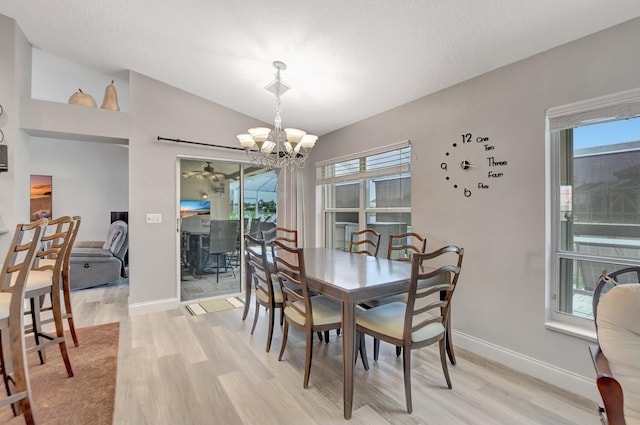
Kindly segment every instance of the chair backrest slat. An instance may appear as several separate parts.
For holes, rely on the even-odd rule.
[[[306,280],[306,272],[304,260],[303,248],[292,248],[287,244],[277,240],[271,244],[275,271],[281,281],[287,281],[290,285],[282,285],[285,307],[293,310],[305,318],[305,324],[310,330],[313,325],[311,302]]]
[[[410,262],[412,254],[417,253],[425,253],[426,249],[427,240],[419,234],[414,232],[405,233],[394,235],[389,235],[388,240],[387,255],[387,259],[393,260]]]
[[[269,265],[267,261],[266,245],[266,241],[263,239],[258,240],[249,235],[245,235],[245,239],[250,242],[250,247],[247,251],[248,264],[251,268],[256,296],[261,292],[270,302],[271,307],[275,307],[275,301],[273,283]]]
[[[365,229],[360,231],[352,232],[350,236],[349,252],[359,254],[364,254],[375,257],[378,253],[380,242],[380,234],[376,231],[372,229]]]

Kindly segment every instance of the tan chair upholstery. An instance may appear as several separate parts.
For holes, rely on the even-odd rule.
[[[282,344],[279,356],[281,361],[287,344],[289,327],[291,326],[305,333],[306,339],[305,369],[303,383],[304,388],[308,387],[311,366],[313,333],[342,328],[342,313],[340,304],[323,296],[311,296],[307,285],[303,249],[290,247],[285,243],[276,240],[272,244],[272,252],[275,270],[278,277],[281,281],[288,281],[291,286],[283,286],[284,300],[284,314],[285,318]]]
[[[411,382],[411,350],[420,348],[439,342],[439,347],[441,364],[448,388],[452,388],[447,366],[446,351],[447,323],[450,318],[450,306],[460,268],[454,265],[448,265],[428,273],[422,271],[421,261],[430,254],[415,254],[412,258],[412,269],[407,303],[396,302],[365,310],[356,310],[356,331],[361,334],[367,334],[394,345],[402,347],[403,355],[404,383],[407,412],[412,413]]]
[[[35,424],[36,420],[32,405],[32,399],[26,360],[26,353],[24,344],[25,338],[23,322],[25,290],[27,279],[41,244],[41,240],[48,220],[43,218],[28,224],[20,224],[16,226],[15,232],[0,273],[0,333],[1,337],[0,350],[0,363],[3,379],[7,393],[7,397],[0,399],[0,406],[13,405],[15,415],[21,411],[27,424]]]
[[[640,425],[640,283],[617,284],[624,274],[640,272],[640,268],[633,267],[620,270],[600,278],[594,291],[594,315],[598,339],[598,346],[591,346],[590,350],[597,376],[596,381],[604,405],[600,412],[603,423],[611,425]]]

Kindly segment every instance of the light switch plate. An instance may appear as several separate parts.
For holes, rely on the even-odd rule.
[[[162,218],[161,214],[154,214],[148,213],[146,216],[146,223],[151,224],[158,224],[162,222]]]

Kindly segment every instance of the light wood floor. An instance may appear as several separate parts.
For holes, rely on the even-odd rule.
[[[304,341],[295,330],[291,330],[288,347],[282,362],[277,361],[283,331],[276,326],[271,353],[265,353],[266,323],[263,309],[254,336],[250,334],[253,315],[253,306],[246,321],[241,321],[241,308],[193,317],[183,308],[160,313],[127,317],[128,284],[113,285],[73,292],[74,314],[81,327],[120,320],[121,326],[114,425],[245,424],[438,424],[595,425],[599,423],[593,403],[458,349],[458,365],[449,368],[454,389],[447,390],[436,350],[430,348],[413,351],[413,414],[406,414],[402,376],[402,363],[391,346],[382,344],[379,362],[373,362],[371,343],[368,339],[370,371],[364,371],[359,361],[356,368],[353,417],[348,423],[342,417],[341,338],[332,333],[329,345],[315,340],[309,389],[303,389]]]

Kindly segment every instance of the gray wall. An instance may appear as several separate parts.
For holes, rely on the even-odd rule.
[[[548,197],[545,190],[545,112],[547,108],[638,87],[640,83],[640,59],[637,53],[637,42],[640,36],[640,20],[635,20],[527,59],[362,121],[321,137],[312,153],[311,163],[408,139],[412,142],[412,222],[414,230],[428,236],[428,250],[447,244],[457,244],[465,248],[465,258],[453,310],[454,339],[456,344],[584,394],[594,388],[592,381],[593,370],[587,351],[587,341],[545,329],[546,206]],[[503,178],[495,180],[488,191],[476,191],[467,199],[444,182],[444,173],[440,167],[452,142],[460,140],[460,133],[489,137],[498,159],[508,161]],[[475,146],[466,146],[471,162],[487,157]],[[308,194],[314,190],[313,166],[304,170]],[[306,223],[314,223],[314,206],[309,204]],[[307,236],[312,237],[316,229],[306,228]]]
[[[122,145],[51,139],[33,137],[31,141],[31,151],[30,174],[52,175],[53,203],[52,207],[54,217],[65,215],[81,215],[82,221],[77,240],[105,240],[109,228],[111,211],[128,211],[128,148]]]
[[[177,306],[178,299],[178,245],[176,228],[179,173],[177,167],[176,156],[192,156],[225,160],[246,160],[245,152],[215,149],[157,141],[157,136],[190,140],[219,145],[236,146],[236,134],[242,130],[262,123],[256,120],[139,74],[131,72],[129,80],[131,114],[135,122],[129,144],[129,215],[131,233],[130,259],[136,263],[130,266],[130,311],[134,313]],[[145,224],[146,213],[161,213],[164,221],[160,224]]]

